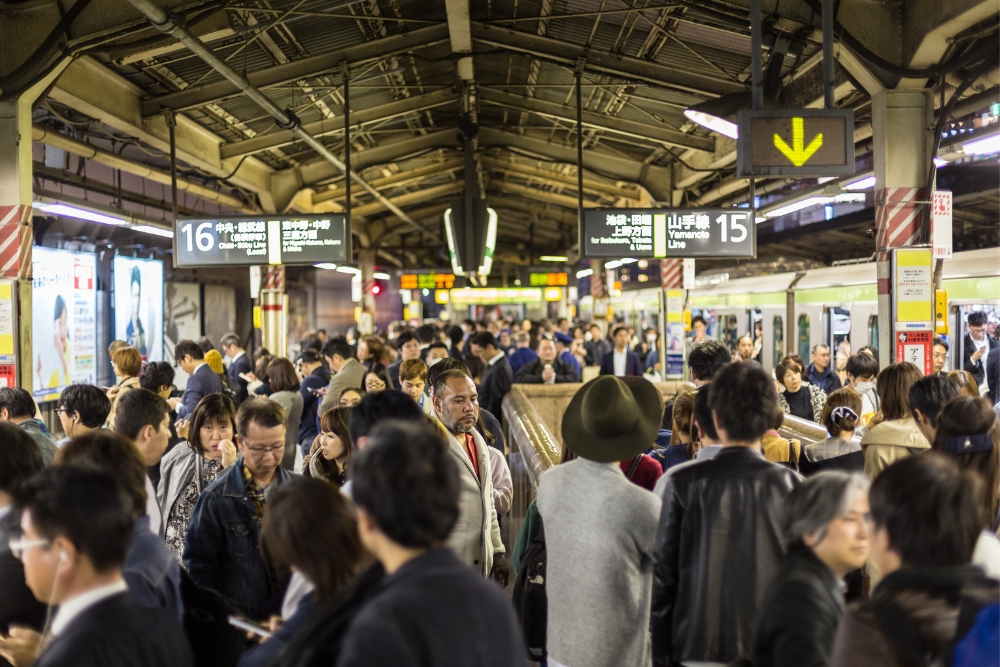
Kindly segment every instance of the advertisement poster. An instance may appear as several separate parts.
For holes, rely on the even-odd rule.
[[[206,285],[204,289],[204,310],[205,314],[204,333],[217,349],[224,335],[235,330],[236,326],[236,301],[235,290],[231,287],[220,285]]]
[[[163,361],[163,262],[156,260],[116,256],[113,261],[115,328],[115,338],[127,342],[138,350],[145,361]]]
[[[164,360],[171,364],[175,363],[174,348],[180,340],[198,340],[201,335],[201,286],[196,283],[182,283],[166,282],[165,287],[165,305],[164,348],[163,352]],[[183,389],[186,385],[187,374],[178,367],[175,371],[174,385],[179,389]]]
[[[34,247],[32,258],[33,284],[32,302],[33,394],[37,402],[56,400],[67,385],[74,383],[96,383],[96,259],[95,255],[38,247]]]

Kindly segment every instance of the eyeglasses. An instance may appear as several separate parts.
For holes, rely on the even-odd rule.
[[[12,538],[8,543],[9,548],[13,556],[20,560],[23,555],[25,550],[32,547],[43,546],[49,546],[51,541],[42,539],[36,540],[27,540],[19,538]]]
[[[59,407],[55,408],[54,412],[57,414],[69,414],[69,411],[64,407]]]
[[[268,453],[279,453],[285,449],[285,444],[279,445],[266,448],[246,447],[247,451],[251,452],[256,455],[260,454],[260,455]]]

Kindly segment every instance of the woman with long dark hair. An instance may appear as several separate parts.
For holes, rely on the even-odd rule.
[[[162,458],[160,469],[161,478],[157,489],[157,499],[163,518],[161,531],[169,549],[176,560],[181,561],[188,528],[198,497],[222,472],[236,461],[238,454],[233,440],[236,429],[236,411],[232,400],[224,394],[214,393],[201,399],[192,413],[190,422],[180,424],[179,433],[187,441],[179,443]]]
[[[353,447],[348,428],[351,407],[337,407],[323,414],[320,418],[320,432],[315,441],[308,462],[304,464],[304,475],[326,480],[340,487],[346,480],[347,466],[353,453]]]

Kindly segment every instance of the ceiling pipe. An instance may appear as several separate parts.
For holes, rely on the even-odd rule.
[[[214,52],[163,9],[150,0],[129,0],[130,4],[140,11],[154,27],[180,41],[192,52],[242,91],[260,107],[274,117],[279,127],[290,131],[319,155],[339,169],[370,194],[387,209],[416,230],[440,241],[437,234],[421,226],[369,184],[334,155],[325,145],[303,129],[298,118],[290,111],[280,109],[271,99],[225,62],[216,56]]]

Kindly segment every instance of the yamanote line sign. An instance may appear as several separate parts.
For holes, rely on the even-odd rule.
[[[584,258],[692,258],[751,258],[755,256],[756,232],[751,212],[747,209],[584,209]]]

